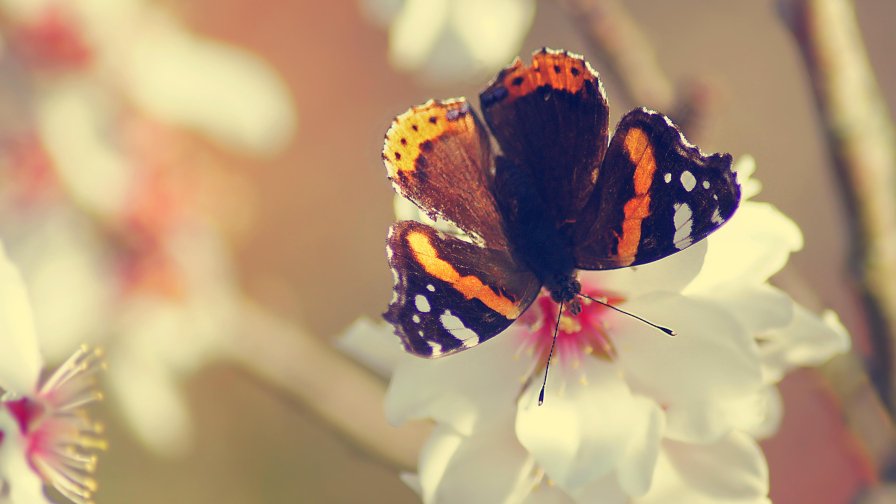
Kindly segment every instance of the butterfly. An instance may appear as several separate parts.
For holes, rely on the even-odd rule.
[[[580,55],[542,48],[527,66],[518,59],[499,73],[479,97],[484,124],[465,98],[427,102],[396,117],[386,134],[382,158],[395,190],[432,218],[449,222],[462,233],[448,233],[417,221],[401,221],[390,226],[386,251],[395,280],[393,297],[384,318],[393,325],[407,352],[423,357],[439,357],[471,348],[497,335],[518,319],[543,289],[575,315],[581,288],[576,270],[605,270],[646,264],[674,254],[705,238],[732,217],[741,197],[730,154],[704,154],[687,140],[665,115],[639,107],[623,116],[610,139],[608,102],[598,75]]]

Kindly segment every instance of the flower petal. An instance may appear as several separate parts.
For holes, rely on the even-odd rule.
[[[788,294],[768,284],[727,284],[713,289],[713,291],[694,296],[711,302],[724,309],[739,322],[746,332],[753,335],[776,328],[780,328],[789,324],[793,317],[793,300]]]
[[[108,133],[118,127],[114,120],[115,108],[107,94],[95,83],[78,81],[73,83],[66,82],[49,90],[38,105],[38,129],[59,177],[69,195],[79,205],[105,216],[121,214],[127,202],[127,189],[132,174],[127,161],[111,143]]]
[[[783,418],[784,408],[783,399],[780,391],[776,385],[765,386],[762,395],[765,397],[761,400],[764,405],[764,411],[761,420],[755,423],[738,425],[737,428],[749,434],[755,439],[761,440],[769,438],[777,432]]]
[[[39,349],[39,345],[35,332],[32,311],[24,283],[18,270],[8,259],[2,245],[0,245],[0,349],[0,388],[19,394],[25,394],[35,390],[43,363]]]
[[[795,305],[794,319],[787,327],[764,334],[760,349],[760,354],[764,373],[768,381],[773,382],[779,381],[785,374],[796,367],[819,365],[835,355],[849,350],[851,343],[849,335],[834,311],[826,311],[820,318],[799,305]]]
[[[801,231],[795,223],[771,204],[746,201],[742,203],[732,219],[707,239],[708,249],[702,270],[684,292],[711,292],[714,287],[730,282],[741,283],[761,283],[767,281],[769,277],[780,270],[786,263],[791,253],[802,248],[803,240]]]
[[[764,389],[752,394],[733,398],[729,400],[701,401],[670,404],[666,410],[668,424],[666,436],[672,440],[695,443],[713,443],[734,429],[742,430],[756,428],[766,422],[768,411],[768,396]]]
[[[736,172],[738,182],[741,186],[742,200],[745,201],[753,198],[761,191],[762,185],[760,181],[753,177],[756,170],[756,164],[755,160],[751,155],[745,154],[737,158],[732,166],[732,170]]]
[[[753,504],[768,503],[768,468],[762,452],[756,442],[746,434],[733,433],[713,444],[696,444],[665,441],[657,470],[655,484],[639,504],[666,504],[672,502],[685,502],[689,504]]]
[[[578,368],[571,370],[555,369],[549,377],[543,406],[536,405],[541,384],[534,380],[520,398],[516,424],[517,436],[552,481],[565,490],[573,491],[610,472],[627,452],[631,439],[635,436],[646,438],[657,432],[652,432],[650,423],[633,422],[632,419],[646,414],[644,402],[634,399],[614,364],[587,358]]]
[[[672,338],[630,317],[616,316],[608,320],[608,331],[618,352],[618,359],[633,390],[653,398],[665,406],[678,402],[718,401],[753,394],[762,384],[758,353],[754,342],[730,315],[709,303],[678,295],[658,293],[654,295],[640,297],[622,305],[626,310],[675,330],[678,335]]]
[[[150,357],[130,349],[122,351],[118,351],[109,355],[108,382],[109,389],[137,437],[147,446],[156,452],[168,456],[182,455],[190,449],[192,436],[189,410],[184,397],[170,370]]]
[[[512,410],[531,364],[530,359],[515,357],[519,344],[512,327],[502,335],[472,349],[441,359],[423,359],[410,356],[398,366],[386,394],[385,409],[390,422],[398,424],[409,419],[420,418],[429,418],[450,424],[462,434],[470,434],[475,427],[499,418],[501,414]]]
[[[530,493],[522,500],[522,504],[574,504],[576,501],[555,485],[541,484],[532,489]],[[509,504],[516,501],[508,501]]]
[[[535,11],[535,2],[531,0],[454,0],[450,10],[450,25],[474,60],[479,66],[489,70],[499,68],[507,64],[518,52],[525,36],[531,26]]]
[[[580,490],[573,492],[577,503],[584,504],[596,503],[605,504],[627,504],[631,502],[631,499],[622,488],[618,479],[615,474],[610,473],[600,478],[594,480]]]
[[[447,25],[450,5],[449,0],[405,0],[405,5],[393,22],[389,32],[389,55],[391,64],[400,70],[412,70],[423,65],[436,43],[443,34]]]
[[[295,126],[294,106],[287,86],[268,64],[249,52],[215,41],[192,35],[170,17],[159,15],[153,18],[156,23],[135,41],[125,69],[129,94],[143,110],[164,121],[199,130],[226,146],[234,146],[256,154],[271,154],[281,149],[292,136]]]
[[[654,402],[644,398],[635,398],[637,403],[636,412],[630,420],[637,425],[632,429],[636,434],[631,437],[626,452],[617,469],[617,476],[620,486],[627,495],[634,497],[639,497],[645,494],[650,488],[660,448],[660,442],[665,432],[665,415],[661,408]]]
[[[635,297],[642,294],[659,291],[678,292],[695,279],[701,270],[707,245],[704,240],[682,251],[655,262],[638,266],[598,272],[582,271],[580,275],[603,290],[622,294],[627,297]]]
[[[492,503],[507,502],[519,502],[536,486],[534,462],[515,438],[513,431],[504,424],[495,428],[479,431],[472,436],[466,437],[447,427],[441,426],[436,429],[421,454],[420,463],[420,479],[423,490],[423,502],[432,503],[486,502]]]
[[[3,236],[8,239],[10,257],[20,268],[34,306],[41,307],[34,315],[41,353],[50,362],[63,362],[80,344],[90,344],[103,337],[103,331],[98,330],[111,316],[112,286],[108,279],[111,273],[95,233],[95,225],[73,211],[62,207],[49,207],[34,215],[20,216],[4,225]]]
[[[7,409],[1,409],[0,414],[0,492],[6,490],[8,494],[0,493],[0,502],[15,504],[51,504],[43,492],[43,481],[30,465],[25,441],[19,433],[19,427],[17,421],[9,415]]]
[[[336,347],[384,378],[388,378],[399,364],[410,357],[403,349],[391,326],[383,321],[376,322],[366,317],[361,317],[354,321],[334,343]]]

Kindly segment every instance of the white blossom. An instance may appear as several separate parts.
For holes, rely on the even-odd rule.
[[[543,295],[508,330],[478,347],[444,359],[428,360],[398,355],[400,346],[387,325],[357,324],[340,346],[393,372],[386,400],[386,414],[395,424],[414,418],[432,418],[438,426],[420,456],[419,475],[411,478],[425,502],[505,502],[768,503],[768,468],[755,438],[773,433],[781,416],[780,400],[775,383],[793,367],[818,364],[850,347],[848,336],[831,311],[818,318],[767,282],[803,244],[798,227],[770,204],[745,201],[730,222],[703,242],[655,263],[619,270],[579,273],[584,292],[678,333],[672,338],[644,323],[589,302],[578,317],[563,315],[543,406],[537,402],[558,305]],[[748,157],[737,164],[745,194],[755,194],[759,185],[747,177],[754,167]],[[375,357],[364,349],[376,346],[380,355],[390,348],[391,356]]]

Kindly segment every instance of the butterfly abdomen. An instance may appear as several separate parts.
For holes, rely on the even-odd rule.
[[[578,292],[578,284],[575,280],[575,261],[571,227],[567,225],[557,226],[558,219],[544,202],[537,185],[528,173],[503,156],[496,158],[496,170],[494,186],[495,197],[504,219],[503,226],[517,260],[529,268],[558,302],[572,300]]]

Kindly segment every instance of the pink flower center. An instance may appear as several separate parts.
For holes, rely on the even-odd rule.
[[[552,300],[549,292],[543,291],[530,308],[518,319],[522,323],[528,325],[530,330],[525,333],[522,348],[534,355],[537,362],[546,363],[554,336],[555,328],[557,329],[557,337],[554,354],[560,366],[576,366],[582,356],[590,355],[605,359],[614,359],[615,351],[606,329],[605,318],[612,310],[603,305],[584,298],[578,298],[581,303],[581,312],[574,316],[565,306],[558,320],[560,305]],[[615,305],[625,300],[623,296],[583,283],[581,292],[593,298]]]
[[[96,489],[96,483],[90,475],[95,469],[97,457],[91,452],[105,448],[105,441],[97,437],[103,427],[90,421],[82,407],[100,399],[101,395],[95,390],[93,377],[100,366],[100,352],[82,348],[50,376],[37,391],[30,395],[15,398],[0,402],[0,408],[5,408],[16,423],[25,448],[24,456],[34,472],[73,502],[80,504],[89,502]],[[17,433],[0,431],[0,442],[7,436]]]

